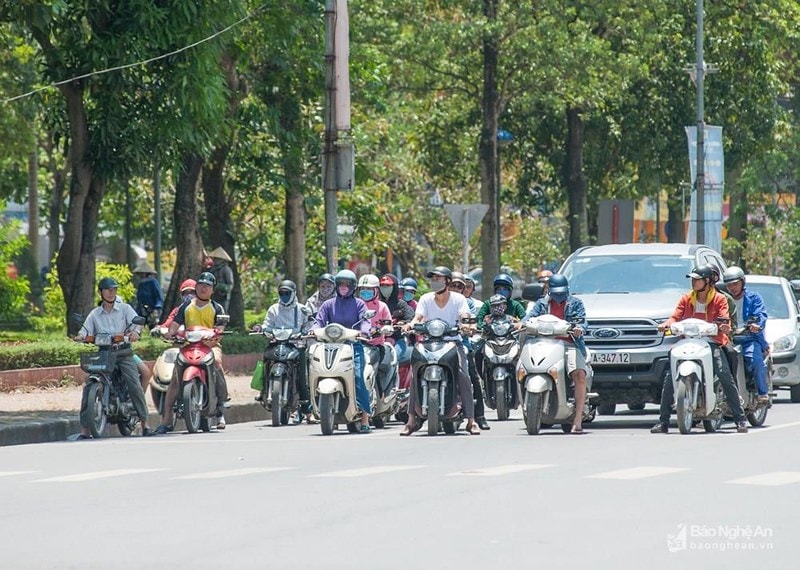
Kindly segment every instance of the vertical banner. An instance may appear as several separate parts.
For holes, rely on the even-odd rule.
[[[334,70],[335,76],[335,91],[334,100],[336,123],[335,128],[340,131],[349,131],[351,128],[349,64],[349,24],[347,0],[335,0],[334,54],[335,60]]]
[[[724,154],[722,140],[722,127],[714,126],[706,126],[704,138],[704,149],[705,153],[704,168],[704,212],[706,245],[721,253],[722,242],[722,226],[723,216],[722,212],[724,183]],[[691,180],[693,189],[691,195],[689,222],[687,234],[687,243],[696,243],[696,235],[697,209],[695,183],[697,172],[697,126],[687,126],[686,130],[688,141]]]

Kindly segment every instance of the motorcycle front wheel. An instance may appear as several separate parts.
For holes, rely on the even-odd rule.
[[[527,403],[526,426],[528,435],[536,435],[539,433],[542,423],[543,403],[542,394],[538,393],[526,392]]]
[[[196,380],[188,383],[184,384],[182,392],[182,399],[183,415],[186,426],[189,433],[197,433],[201,426],[201,397],[199,384]]]
[[[281,384],[275,380],[273,383],[271,405],[271,423],[272,427],[279,427],[281,424],[281,419],[282,411],[280,402],[281,400]]]
[[[509,408],[505,390],[506,386],[503,382],[495,382],[495,401],[498,421],[504,421],[508,420],[509,414]]]
[[[685,434],[690,433],[693,426],[693,416],[691,406],[691,396],[692,392],[690,378],[682,377],[678,379],[676,394],[676,409],[677,421],[680,433]]]
[[[87,403],[87,412],[90,419],[89,424],[90,432],[93,438],[102,438],[105,431],[107,423],[107,419],[103,404],[103,389],[101,384],[97,382],[93,382],[88,388]]]
[[[334,394],[320,394],[319,407],[321,431],[323,435],[332,435],[334,430]]]
[[[429,386],[428,391],[428,396],[427,431],[429,436],[434,436],[438,434],[439,428],[439,390],[438,386]]]

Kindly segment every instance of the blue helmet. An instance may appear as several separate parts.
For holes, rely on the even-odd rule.
[[[549,279],[549,289],[550,293],[561,294],[565,294],[569,293],[568,280],[563,274],[552,274]]]
[[[494,277],[493,283],[493,287],[497,288],[498,287],[506,287],[509,289],[513,289],[513,281],[509,274],[501,273]]]
[[[416,280],[412,278],[405,278],[400,281],[399,286],[400,288],[405,289],[416,291],[418,287],[418,284]]]
[[[101,291],[105,289],[109,289],[118,288],[118,284],[116,280],[111,277],[104,277],[99,281],[98,286],[98,290]]]

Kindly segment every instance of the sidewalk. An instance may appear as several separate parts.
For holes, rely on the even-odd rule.
[[[82,386],[37,389],[23,388],[10,392],[0,392],[0,446],[65,440],[81,431],[78,418],[82,390]],[[251,376],[239,375],[229,375],[227,379],[231,405],[225,412],[226,422],[230,424],[268,419],[269,415],[262,406],[254,402],[256,392],[250,388]],[[151,427],[157,426],[159,422],[149,394],[145,395],[150,409],[149,423]],[[116,435],[115,427],[110,433]],[[177,428],[182,429],[182,421]]]

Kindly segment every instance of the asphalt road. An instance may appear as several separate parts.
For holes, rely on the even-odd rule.
[[[583,436],[564,435],[557,428],[536,436],[527,436],[519,413],[480,435],[398,437],[399,424],[365,435],[320,436],[318,426],[269,427],[260,422],[228,426],[227,431],[204,434],[26,445],[0,448],[2,567],[7,568],[202,568],[508,568],[673,568],[682,566],[796,568],[795,536],[800,502],[800,458],[796,448],[800,427],[800,406],[782,400],[770,410],[767,427],[736,435],[730,423],[718,434],[648,434],[657,410],[598,418]]]

